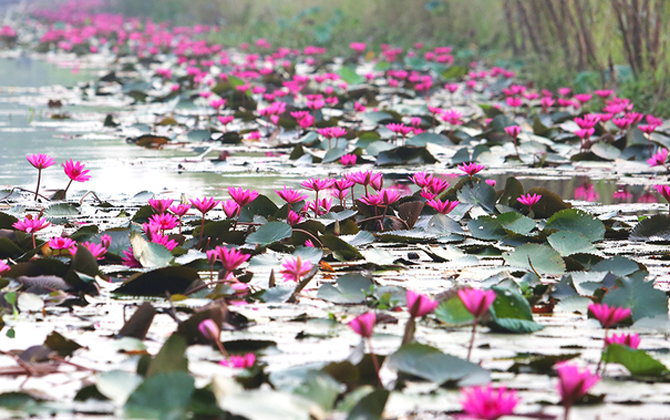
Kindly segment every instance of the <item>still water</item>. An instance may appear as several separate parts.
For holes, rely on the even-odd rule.
[[[20,56],[0,58],[0,188],[4,190],[19,187],[34,190],[37,172],[24,157],[31,153],[47,153],[59,163],[43,171],[40,191],[45,194],[65,187],[68,180],[59,164],[69,159],[84,162],[93,179],[85,183],[72,185],[69,196],[75,198],[93,190],[103,201],[126,198],[147,190],[157,195],[176,198],[184,192],[189,198],[206,195],[224,199],[228,185],[253,188],[277,200],[272,190],[287,184],[293,186],[310,176],[340,176],[344,169],[338,165],[289,165],[279,159],[245,153],[242,148],[233,151],[225,163],[212,161],[219,151],[206,154],[207,145],[197,148],[146,149],[125,142],[126,133],[102,126],[107,114],[129,118],[152,113],[149,106],[124,103],[124,98],[107,99],[104,103],[97,97],[90,99],[83,94],[85,83],[98,78],[105,73],[104,63],[91,63],[45,57]],[[597,176],[592,180],[585,176],[555,176],[541,177],[531,170],[526,174],[503,173],[486,175],[497,180],[500,189],[509,175],[516,175],[525,187],[543,186],[567,199],[606,204],[636,201],[651,188],[638,182],[629,182],[623,194],[615,195],[623,188],[604,176]],[[443,165],[430,168],[401,168],[399,173],[389,173],[387,178],[407,181],[407,174],[414,170],[454,173]],[[64,106],[56,109],[47,106],[49,100],[61,100]],[[53,119],[53,114],[69,115],[68,119]]]

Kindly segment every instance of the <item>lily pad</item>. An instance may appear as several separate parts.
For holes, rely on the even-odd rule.
[[[473,385],[477,383],[484,384],[490,380],[488,371],[478,365],[451,355],[445,354],[433,347],[417,343],[410,343],[402,346],[396,352],[389,356],[388,363],[389,368],[439,384],[452,383]]]
[[[558,252],[546,245],[536,244],[526,244],[516,248],[514,251],[503,255],[505,262],[512,266],[522,268],[526,270],[534,270],[541,274],[563,274],[566,270],[565,263]]]

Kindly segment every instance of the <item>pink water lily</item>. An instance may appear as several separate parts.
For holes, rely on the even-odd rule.
[[[459,170],[463,171],[465,173],[472,179],[474,175],[480,172],[484,169],[485,169],[485,166],[477,164],[473,162],[468,162],[470,163],[463,163],[457,166]]]
[[[294,257],[290,257],[285,260],[280,271],[285,281],[293,281],[298,283],[311,271],[313,267],[312,263],[308,260],[304,260],[299,256]]]
[[[223,266],[226,271],[224,278],[226,278],[228,274],[239,268],[240,265],[247,261],[251,255],[243,253],[236,248],[228,248],[224,246],[217,246],[215,249],[221,262]]]
[[[434,199],[432,200],[427,200],[426,204],[434,209],[441,214],[447,214],[457,207],[460,203],[459,201],[452,201],[446,200],[443,202],[439,199]]]
[[[430,313],[438,306],[439,302],[436,301],[426,296],[412,291],[408,289],[406,292],[406,298],[408,311],[412,317],[417,318],[422,317]]]
[[[352,330],[364,338],[370,338],[374,327],[376,322],[376,314],[370,311],[365,313],[358,316],[351,321],[347,324]]]
[[[630,333],[626,334],[622,333],[623,334],[613,334],[605,339],[605,345],[608,346],[612,344],[617,344],[629,347],[633,349],[637,349],[641,341],[639,335],[635,333]]]
[[[0,261],[0,277],[5,273],[11,270],[11,266],[2,261]]]
[[[218,364],[228,367],[240,369],[244,369],[252,367],[256,361],[256,355],[253,353],[248,353],[244,355],[231,355],[226,359],[221,360]]]
[[[38,169],[38,177],[37,184],[35,192],[34,200],[36,201],[38,197],[39,190],[41,178],[41,170],[47,168],[55,164],[55,160],[49,156],[45,154],[30,154],[25,157],[31,164],[34,168]]]
[[[492,290],[488,290],[484,291],[479,289],[466,288],[458,291],[458,295],[465,307],[474,317],[472,334],[467,356],[468,361],[470,358],[476,333],[476,327],[481,317],[488,312],[489,308],[493,303],[498,295]]]
[[[609,328],[629,317],[632,313],[631,309],[619,307],[611,306],[605,303],[599,304],[595,303],[588,306],[588,309],[601,324],[605,328]]]
[[[525,194],[517,198],[518,202],[529,207],[529,211],[530,211],[532,206],[538,203],[542,197],[542,195],[540,194]]]
[[[486,386],[479,386],[461,389],[463,410],[471,419],[490,420],[495,420],[503,416],[513,414],[514,410],[520,399],[514,390],[508,390],[504,387],[494,388],[490,384]]]
[[[73,181],[81,182],[85,182],[91,179],[91,175],[86,175],[91,171],[84,169],[85,165],[79,162],[73,162],[73,159],[62,164],[65,173],[70,179],[64,191],[63,195],[65,196],[71,185]]]
[[[149,199],[148,201],[149,205],[153,208],[155,212],[160,213],[164,213],[169,209],[173,202],[173,200],[171,199]]]
[[[596,374],[591,374],[588,369],[581,370],[575,365],[565,362],[560,362],[555,365],[555,369],[557,373],[559,380],[557,387],[562,400],[561,402],[565,409],[564,419],[567,420],[569,415],[569,411],[573,404],[581,399],[601,378]]]
[[[260,194],[255,190],[251,190],[249,189],[245,190],[241,188],[237,188],[229,187],[228,191],[231,197],[238,205],[240,207],[247,205],[255,200]]]

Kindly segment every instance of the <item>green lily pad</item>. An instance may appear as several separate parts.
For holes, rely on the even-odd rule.
[[[250,244],[256,244],[262,246],[266,246],[291,237],[293,231],[290,225],[282,222],[270,222],[259,227],[257,231],[251,234],[247,237],[246,242]]]
[[[584,236],[580,233],[571,231],[560,231],[552,234],[547,238],[548,244],[562,256],[567,256],[579,253],[594,253],[596,250],[592,243]]]
[[[631,308],[632,312],[632,318],[633,322],[645,317],[652,317],[663,314],[668,314],[668,299],[665,292],[654,288],[654,281],[644,281],[636,278],[628,277],[622,277],[616,280],[616,288],[608,292],[603,299],[603,303],[614,306]]]
[[[464,185],[457,193],[458,200],[462,203],[475,205],[479,205],[485,210],[490,213],[494,211],[496,198],[495,190],[489,185],[483,182],[472,185]]]
[[[633,229],[629,237],[630,241],[639,241],[662,242],[670,241],[670,218],[666,215],[655,215],[645,219],[638,223]]]
[[[513,212],[509,212],[501,214],[496,218],[500,224],[505,230],[521,235],[528,235],[534,228],[536,224],[532,219],[519,213]]]
[[[644,350],[636,349],[632,349],[629,347],[616,344],[613,344],[608,346],[604,354],[604,360],[611,363],[618,363],[623,365],[634,376],[663,376],[669,373],[667,367],[657,360],[648,355]]]
[[[566,231],[578,233],[586,238],[589,242],[596,242],[604,239],[605,229],[604,224],[593,216],[581,210],[573,209],[567,209],[555,213],[547,222],[544,230]]]
[[[505,262],[512,266],[522,268],[526,270],[534,270],[541,274],[563,274],[566,270],[565,263],[558,252],[546,245],[534,244],[526,244],[516,248],[514,251],[503,255]]]
[[[434,313],[438,320],[439,320],[448,326],[461,326],[472,323],[474,319],[473,315],[468,311],[460,298],[456,295],[439,304],[435,310]]]
[[[490,216],[481,216],[476,219],[469,221],[467,225],[469,231],[472,236],[478,239],[487,240],[499,240],[507,236],[507,233],[498,220]]]
[[[388,363],[389,368],[439,384],[444,384],[448,382],[455,382],[461,384],[466,383],[470,385],[477,383],[485,384],[490,380],[488,372],[480,366],[457,357],[445,354],[433,347],[417,343],[410,343],[402,346],[396,352],[389,356]]]
[[[335,284],[325,283],[319,287],[317,295],[318,298],[330,301],[336,303],[361,303],[365,301],[366,295],[373,283],[370,279],[359,274],[348,274],[338,278]]]
[[[130,396],[124,406],[125,413],[132,418],[140,418],[170,420],[176,420],[185,418],[188,404],[195,389],[194,380],[187,372],[171,372],[150,377],[140,384]]]

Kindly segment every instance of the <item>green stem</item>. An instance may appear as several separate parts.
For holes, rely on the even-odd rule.
[[[37,201],[38,198],[38,194],[41,180],[41,168],[38,168],[38,177],[36,189],[34,199],[34,201]]]
[[[478,323],[478,318],[475,318],[473,325],[471,339],[467,355],[467,361],[470,361],[472,351],[475,339],[477,323]]]

